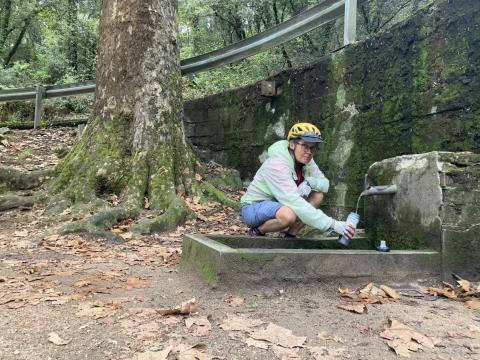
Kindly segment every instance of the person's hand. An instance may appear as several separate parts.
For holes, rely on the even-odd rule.
[[[352,224],[347,225],[346,221],[342,221],[334,220],[332,224],[332,228],[337,234],[345,236],[346,238],[350,240],[354,237],[356,229]]]
[[[306,197],[310,194],[312,190],[310,186],[306,180],[305,180],[298,186],[297,191],[301,197]]]

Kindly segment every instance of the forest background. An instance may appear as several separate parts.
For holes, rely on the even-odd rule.
[[[76,83],[95,79],[100,11],[100,0],[0,0],[0,89],[11,89],[41,84],[46,85]],[[242,40],[274,26],[320,2],[319,0],[179,0],[180,47],[182,59],[202,54]],[[256,82],[289,68],[299,67],[341,47],[343,42],[343,20],[339,19],[286,43],[234,64],[209,71],[183,77],[183,96],[186,101]],[[387,28],[404,19],[416,10],[430,4],[434,0],[369,0],[358,7],[358,39],[364,39]],[[48,100],[46,104],[46,117],[74,117],[88,114],[93,95],[82,95]],[[0,105],[0,121],[28,120],[33,115],[33,103],[18,102],[10,105]]]

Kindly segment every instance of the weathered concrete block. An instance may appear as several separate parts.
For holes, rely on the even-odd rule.
[[[413,281],[417,282],[426,281],[439,277],[441,268],[441,257],[437,251],[393,251],[385,254],[371,249],[370,242],[365,239],[357,239],[354,243],[355,249],[342,249],[335,239],[315,240],[240,237],[191,235],[186,235],[183,242],[182,259],[182,267],[186,270],[192,270],[200,274],[210,286],[218,283],[259,282],[277,280],[307,281],[340,278],[361,281],[387,281],[399,284]]]
[[[365,181],[367,186],[381,185],[395,183],[399,191],[394,195],[366,197],[365,202],[365,219],[367,235],[377,242],[382,239],[386,240],[393,249],[434,249],[442,252],[442,271],[445,278],[449,278],[451,272],[476,280],[480,279],[480,155],[469,153],[432,152],[423,154],[399,156],[374,163],[369,169]]]

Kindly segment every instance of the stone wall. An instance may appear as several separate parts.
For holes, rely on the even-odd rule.
[[[392,249],[434,249],[442,252],[443,273],[446,279],[453,272],[474,280],[480,280],[480,154],[441,152],[432,152],[424,154],[407,155],[384,160],[373,164],[369,169],[366,178],[366,186],[393,183],[397,185],[398,190],[395,195],[370,196],[365,198],[364,220],[369,238],[377,244],[382,239],[387,241]]]
[[[260,95],[260,83],[248,87],[185,103],[185,123],[187,134],[204,157],[239,169],[243,178],[251,178],[260,164],[265,149],[278,138],[282,138],[295,121],[309,121],[318,124],[327,142],[316,157],[317,162],[331,181],[331,190],[326,200],[326,212],[333,216],[343,216],[355,206],[357,197],[364,185],[364,174],[373,162],[390,157],[439,150],[480,152],[480,0],[447,0],[438,2],[417,13],[414,17],[375,37],[348,47],[303,68],[281,73],[271,79],[275,81],[281,94],[277,97],[265,97]]]

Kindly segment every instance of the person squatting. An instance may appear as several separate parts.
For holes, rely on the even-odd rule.
[[[290,130],[286,140],[277,141],[269,147],[267,159],[258,170],[244,195],[241,199],[241,215],[244,222],[250,227],[249,234],[253,236],[263,236],[267,233],[272,232],[283,231],[284,237],[296,237],[297,233],[307,224],[322,231],[332,230],[350,240],[355,236],[355,227],[327,216],[320,208],[325,195],[329,189],[329,181],[318,167],[313,158],[318,149],[319,145],[325,142],[321,135],[320,131],[315,125],[308,123],[296,123]]]

